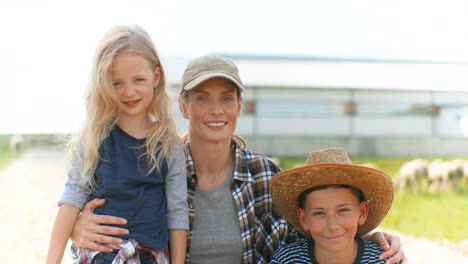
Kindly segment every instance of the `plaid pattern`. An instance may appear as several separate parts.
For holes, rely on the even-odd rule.
[[[106,244],[108,245],[105,245],[115,250],[119,250],[111,264],[141,264],[138,252],[142,252],[146,251],[152,254],[158,264],[170,264],[169,257],[167,247],[159,251],[147,248],[140,246],[136,240],[130,239],[119,245]],[[74,245],[72,245],[72,256],[74,264],[91,264],[96,255],[100,253],[99,251],[89,249],[85,248],[78,248]]]
[[[241,238],[243,246],[243,250],[242,263],[269,263],[274,251],[280,246],[293,241],[301,241],[305,238],[299,233],[279,215],[273,211],[273,206],[269,188],[270,181],[274,175],[280,172],[280,168],[269,158],[261,154],[248,150],[241,149],[234,141],[235,147],[235,161],[233,177],[234,181],[231,187],[232,193],[237,205],[241,230]],[[189,209],[189,231],[187,245],[186,263],[189,262],[193,226],[196,215],[193,203],[195,194],[195,189],[197,182],[197,178],[192,158],[190,152],[190,147],[188,143],[186,147],[187,160],[188,201]]]

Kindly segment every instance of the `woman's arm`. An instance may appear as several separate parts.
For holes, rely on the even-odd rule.
[[[400,238],[397,236],[389,233],[383,232],[373,232],[375,233],[364,235],[364,239],[373,241],[379,244],[385,251],[379,258],[382,259],[387,259],[386,264],[394,264],[401,260],[401,264],[407,264],[407,259],[401,246]]]
[[[105,199],[95,199],[87,203],[81,214],[76,221],[70,239],[79,247],[83,247],[104,252],[112,252],[112,249],[102,245],[102,243],[109,244],[113,244],[117,245],[123,243],[122,239],[114,237],[110,237],[109,235],[121,235],[130,233],[127,229],[109,226],[104,226],[103,224],[123,225],[126,224],[126,219],[112,216],[102,215],[97,215],[93,213],[94,209],[105,204]]]
[[[46,260],[46,263],[49,264],[61,263],[63,257],[64,251],[71,233],[74,224],[79,214],[80,210],[79,208],[67,204],[63,204],[59,207],[53,228],[50,241],[49,248]]]

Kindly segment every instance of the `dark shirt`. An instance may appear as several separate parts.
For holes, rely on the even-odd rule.
[[[129,229],[130,234],[116,236],[125,239],[136,239],[142,246],[160,250],[166,246],[168,241],[168,231],[166,215],[165,179],[168,171],[165,159],[161,162],[158,170],[154,170],[151,174],[147,175],[148,167],[148,161],[145,155],[145,139],[137,139],[129,135],[116,125],[110,132],[109,136],[105,138],[99,150],[100,160],[95,172],[97,186],[88,199],[103,198],[107,201],[105,205],[94,210],[96,214],[117,216],[127,219],[127,224],[122,227]]]

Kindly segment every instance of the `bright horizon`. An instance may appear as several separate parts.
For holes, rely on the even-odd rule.
[[[286,3],[282,1],[240,1],[223,3],[214,0],[142,1],[83,1],[70,3],[62,1],[45,0],[41,1],[10,2],[3,4],[0,16],[2,31],[2,59],[0,63],[3,102],[0,106],[0,134],[17,133],[67,133],[77,129],[84,117],[84,104],[83,97],[88,81],[95,46],[106,31],[112,26],[122,24],[140,24],[150,33],[163,60],[169,57],[192,57],[210,53],[275,55],[280,56],[306,56],[350,58],[468,62],[468,35],[464,34],[468,20],[466,13],[468,5],[465,1],[399,1],[385,2],[368,0],[360,1],[331,0],[327,1],[298,0]]]

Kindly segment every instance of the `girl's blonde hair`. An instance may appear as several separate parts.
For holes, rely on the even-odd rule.
[[[241,149],[245,149],[247,146],[247,141],[243,138],[235,134],[233,134],[231,139],[233,143],[236,143]],[[184,103],[188,104],[189,103],[190,91],[194,90],[192,89],[190,90],[186,90],[182,89],[180,93],[180,97]],[[187,132],[180,136],[182,143],[185,147],[190,141],[188,130]],[[242,92],[240,89],[237,89],[237,100],[239,100],[241,96]]]
[[[129,53],[143,56],[150,63],[153,73],[158,66],[161,74],[159,84],[155,89],[153,101],[148,107],[148,120],[152,125],[147,135],[145,143],[147,159],[149,163],[146,175],[157,169],[160,163],[172,150],[172,141],[177,140],[175,124],[171,114],[170,98],[166,89],[166,76],[163,66],[153,43],[148,33],[141,26],[118,26],[111,29],[104,37],[98,46],[95,57],[91,80],[86,96],[86,121],[82,130],[71,139],[67,147],[69,164],[73,167],[80,163],[81,176],[90,182],[91,187],[95,187],[94,173],[99,161],[99,149],[104,139],[118,120],[117,109],[118,102],[112,83],[112,66],[116,56],[125,53]]]

